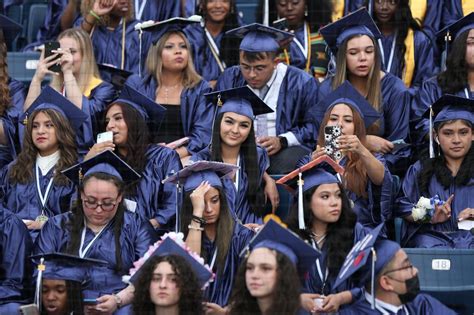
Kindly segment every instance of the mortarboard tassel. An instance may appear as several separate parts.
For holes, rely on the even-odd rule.
[[[298,183],[298,217],[299,229],[304,231],[305,227],[304,217],[303,202],[303,189],[304,181],[302,178],[302,173],[300,172],[298,176],[299,176]]]
[[[139,67],[138,71],[139,77],[142,77],[141,73],[142,57],[142,39],[143,29],[141,28],[138,29],[139,41]]]
[[[371,249],[372,253],[372,257],[371,276],[371,294],[372,296],[371,307],[373,311],[375,308],[375,266],[377,258],[375,249],[372,247]]]
[[[434,158],[435,157],[434,153],[434,149],[433,144],[434,146],[433,139],[433,112],[432,107],[430,107],[429,128],[429,154],[430,158]]]
[[[446,69],[446,62],[448,53],[449,43],[451,40],[451,35],[449,30],[448,29],[447,33],[444,38],[445,42],[444,45],[444,49],[441,56],[441,71],[445,71]]]
[[[41,293],[42,287],[41,289],[42,281],[42,274],[45,269],[44,260],[44,258],[42,257],[38,266],[37,265],[38,273],[36,281],[36,288],[35,295],[34,304],[36,304],[39,310],[41,307]]]

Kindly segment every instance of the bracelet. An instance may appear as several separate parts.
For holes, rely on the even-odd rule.
[[[201,227],[206,224],[206,220],[204,218],[193,215],[192,216],[192,221],[196,222],[196,223],[200,224]]]
[[[189,226],[188,224],[188,229],[191,230],[204,231],[204,228],[200,227],[197,227],[190,224]]]
[[[116,294],[113,294],[114,299],[115,297],[116,306],[117,304],[117,309],[121,308],[122,304],[122,300],[121,297]]]
[[[92,23],[86,20],[88,19],[84,18],[83,21],[84,22],[89,25],[92,26],[94,26],[94,23]]]
[[[101,17],[91,9],[89,12],[89,14],[93,16],[93,17],[99,21],[101,21]]]

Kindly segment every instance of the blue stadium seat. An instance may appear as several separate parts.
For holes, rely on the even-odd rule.
[[[40,3],[42,4],[32,4],[29,9],[29,15],[27,27],[26,37],[27,45],[35,41],[37,37],[38,29],[43,25],[46,14],[48,9],[47,4]]]
[[[7,52],[7,58],[8,70],[9,76],[28,85],[29,85],[34,74],[36,70],[37,61],[38,61],[40,57],[40,53],[36,52]]]
[[[258,1],[252,0],[237,0],[236,3],[239,13],[241,13],[244,24],[248,24],[256,22],[256,13],[258,5]]]
[[[403,220],[402,218],[395,218],[394,221],[395,237],[395,241],[399,244],[401,244],[401,235]]]
[[[279,216],[284,221],[289,213],[291,207],[293,196],[285,189],[284,189],[282,185],[277,185],[279,195],[280,199],[280,203],[278,209],[277,209],[275,214]],[[271,176],[275,181],[279,179],[285,175],[271,175]]]
[[[449,307],[461,314],[474,314],[474,250],[462,249],[423,249],[407,248],[406,251],[412,264],[418,268],[421,288],[425,292],[431,295],[439,300]]]
[[[24,7],[20,4],[16,5],[12,5],[7,8],[6,15],[13,20],[22,25],[23,8]],[[9,51],[17,51],[19,47],[18,46],[18,39],[21,35],[14,37],[7,33],[4,34],[4,35],[7,46]]]

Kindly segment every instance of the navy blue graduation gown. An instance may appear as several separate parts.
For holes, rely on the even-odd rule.
[[[26,91],[23,83],[13,79],[9,79],[9,86],[11,102],[5,113],[0,117],[3,127],[5,136],[7,140],[7,144],[4,146],[0,146],[0,169],[4,167],[14,159],[15,159],[20,150],[20,141],[18,131],[19,118],[23,112],[23,107],[26,95]]]
[[[122,267],[120,271],[116,271],[117,265],[115,253],[116,249],[115,244],[115,238],[112,224],[115,219],[105,228],[97,239],[86,253],[84,258],[92,258],[107,261],[109,265],[102,267],[93,267],[91,271],[90,281],[83,289],[88,291],[91,296],[97,297],[106,294],[116,293],[128,286],[122,280],[122,276],[128,273],[134,262],[144,255],[156,238],[152,227],[149,222],[140,219],[138,215],[125,210],[123,224],[120,234],[120,245],[121,251]],[[34,245],[34,253],[37,254],[55,252],[65,252],[68,244],[71,240],[71,235],[69,231],[65,226],[73,214],[69,212],[51,218],[43,227]],[[96,236],[88,227],[85,234],[84,250],[91,241]],[[75,254],[80,255],[79,251]],[[78,235],[79,239],[82,235]]]
[[[414,48],[415,66],[412,80],[411,87],[415,88],[419,88],[422,83],[437,73],[437,68],[435,64],[434,46],[428,37],[422,31],[414,31]],[[396,49],[395,50],[391,67],[390,73],[402,79],[403,68],[401,66],[401,62],[404,60],[405,56],[398,53]],[[388,66],[392,45],[395,38],[394,34],[391,35],[382,37],[381,41],[383,46],[384,54],[384,64]]]
[[[0,174],[2,196],[3,194],[2,202],[3,206],[13,212],[21,219],[34,220],[41,214],[42,206],[36,185],[35,166],[32,167],[33,177],[27,184],[13,183],[9,180],[9,174],[13,162],[8,167],[4,168]],[[68,211],[71,205],[71,201],[76,197],[76,187],[72,182],[68,181],[66,185],[58,185],[53,182],[44,210],[46,216],[50,218],[61,213]],[[40,184],[42,193],[45,194],[48,185],[50,180],[54,174],[54,167],[47,174],[43,176],[40,170]],[[39,230],[30,230],[31,238],[35,239]]]
[[[310,108],[318,102],[318,84],[316,80],[304,71],[292,66],[288,66],[287,72],[282,82],[279,92],[279,97],[277,103],[276,134],[279,135],[291,131],[301,145],[311,150],[315,149],[317,131],[312,118],[308,114]],[[219,79],[216,86],[216,90],[221,90],[244,86],[247,84],[240,70],[240,66],[234,66],[226,69]]]
[[[430,198],[438,194],[441,200],[446,201],[450,195],[455,194],[451,204],[451,217],[446,222],[432,225],[428,223],[424,224],[405,222],[402,232],[402,244],[408,247],[421,247],[426,248],[439,247],[462,248],[474,248],[474,238],[470,232],[465,230],[458,230],[458,216],[461,211],[474,205],[474,178],[472,177],[465,186],[456,185],[453,179],[449,187],[444,188],[437,179],[434,174],[430,180],[428,189],[429,195],[423,197]],[[402,183],[402,195],[397,201],[397,205],[396,216],[403,217],[410,215],[413,207],[422,196],[420,190],[418,181],[418,177],[422,170],[420,160],[410,167]]]
[[[201,80],[195,87],[182,89],[181,98],[181,103],[180,107],[181,115],[181,120],[185,136],[189,137],[190,141],[186,147],[191,154],[197,152],[210,143],[212,126],[215,108],[212,104],[206,101],[204,94],[210,92],[211,89],[207,81]],[[143,79],[136,75],[131,75],[126,82],[126,83],[155,101],[156,97],[157,81],[150,75],[146,75]],[[152,134],[156,134],[159,130],[150,130]]]
[[[467,15],[472,12],[464,12],[462,5],[462,0],[445,0],[444,2],[443,13],[443,27],[445,27],[455,22],[463,17]]]
[[[221,266],[215,265],[213,270],[216,275],[214,280],[205,291],[204,295],[204,299],[209,302],[215,303],[221,306],[226,306],[230,297],[237,271],[241,261],[240,254],[248,244],[254,233],[249,229],[237,223],[236,222],[234,229],[233,234],[227,254],[225,265],[221,271],[219,271]],[[209,259],[206,263],[209,264],[215,250],[215,242],[210,241],[203,232],[203,248],[207,251]]]
[[[303,285],[303,289],[305,293],[314,293],[326,295],[342,292],[343,291],[350,290],[352,296],[352,300],[356,300],[360,297],[361,289],[348,279],[341,285],[336,288],[333,288],[337,278],[337,275],[329,275],[325,282],[319,274],[317,266],[315,262],[310,269],[308,275],[305,279]],[[363,237],[371,231],[363,227],[360,223],[356,223],[353,234],[354,244],[363,238]],[[320,251],[321,255],[319,259],[322,274],[325,278],[328,252],[329,251],[325,243]]]
[[[144,21],[152,20],[155,21],[163,21],[170,18],[177,17],[181,16],[181,1],[165,0],[167,1],[156,0],[140,0],[140,5],[144,1],[146,1],[146,3],[141,16],[136,16],[137,19]],[[135,8],[136,15],[138,10]]]
[[[415,300],[405,305],[409,315],[426,315],[433,314],[446,315],[457,314],[434,298],[424,293],[421,293],[416,296]],[[384,315],[404,315],[408,313],[403,309],[396,313],[394,313],[377,305],[377,309],[372,310],[370,300],[369,302],[363,294],[360,299],[348,306],[339,310],[339,315],[360,315],[358,314],[377,315],[381,314]]]
[[[8,304],[17,302],[24,303],[28,301],[28,297],[27,292],[29,275],[31,271],[30,261],[29,257],[32,249],[32,241],[27,229],[21,220],[11,212],[0,206],[0,264],[0,314],[13,314],[5,311],[9,309]]]
[[[136,187],[136,194],[133,196],[127,196],[127,199],[134,200],[137,204],[136,212],[145,220],[156,219],[162,228],[174,230],[177,196],[176,185],[168,183],[164,184],[162,182],[169,174],[178,172],[182,168],[180,160],[178,155],[175,151],[160,145],[150,145],[147,151],[147,161],[145,169],[142,173],[142,177]]]
[[[375,154],[375,156],[384,166],[384,178],[382,184],[378,186],[372,183],[368,177],[366,189],[368,195],[368,199],[357,195],[355,193],[346,189],[347,195],[354,203],[353,210],[356,214],[359,222],[365,227],[374,228],[383,222],[390,220],[393,216],[392,203],[393,197],[394,199],[392,188],[393,178],[385,162],[384,157],[380,154]],[[297,167],[301,166],[311,161],[311,155],[307,155],[298,162]],[[339,163],[343,168],[348,163],[347,158],[343,158]]]
[[[243,157],[240,160],[239,178],[238,189],[236,189],[233,179],[227,178],[223,179],[223,183],[226,195],[227,201],[233,214],[237,221],[243,224],[252,223],[257,223],[262,224],[262,217],[260,217],[251,211],[249,203],[246,195],[248,188],[248,177],[245,164]],[[258,170],[258,182],[262,185],[263,175],[270,164],[267,152],[259,146],[257,146],[258,164],[257,163]],[[191,157],[192,161],[206,160],[210,160],[210,155],[209,146]]]

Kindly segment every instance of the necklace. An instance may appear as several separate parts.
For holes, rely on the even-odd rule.
[[[324,241],[327,235],[327,233],[325,233],[321,235],[319,235],[313,232],[311,232],[312,237],[318,247],[319,248],[320,248],[320,244]]]
[[[178,83],[172,86],[162,86],[164,91],[165,103],[168,104],[169,104],[169,97],[170,91],[175,90],[180,84],[180,82],[178,82]]]

